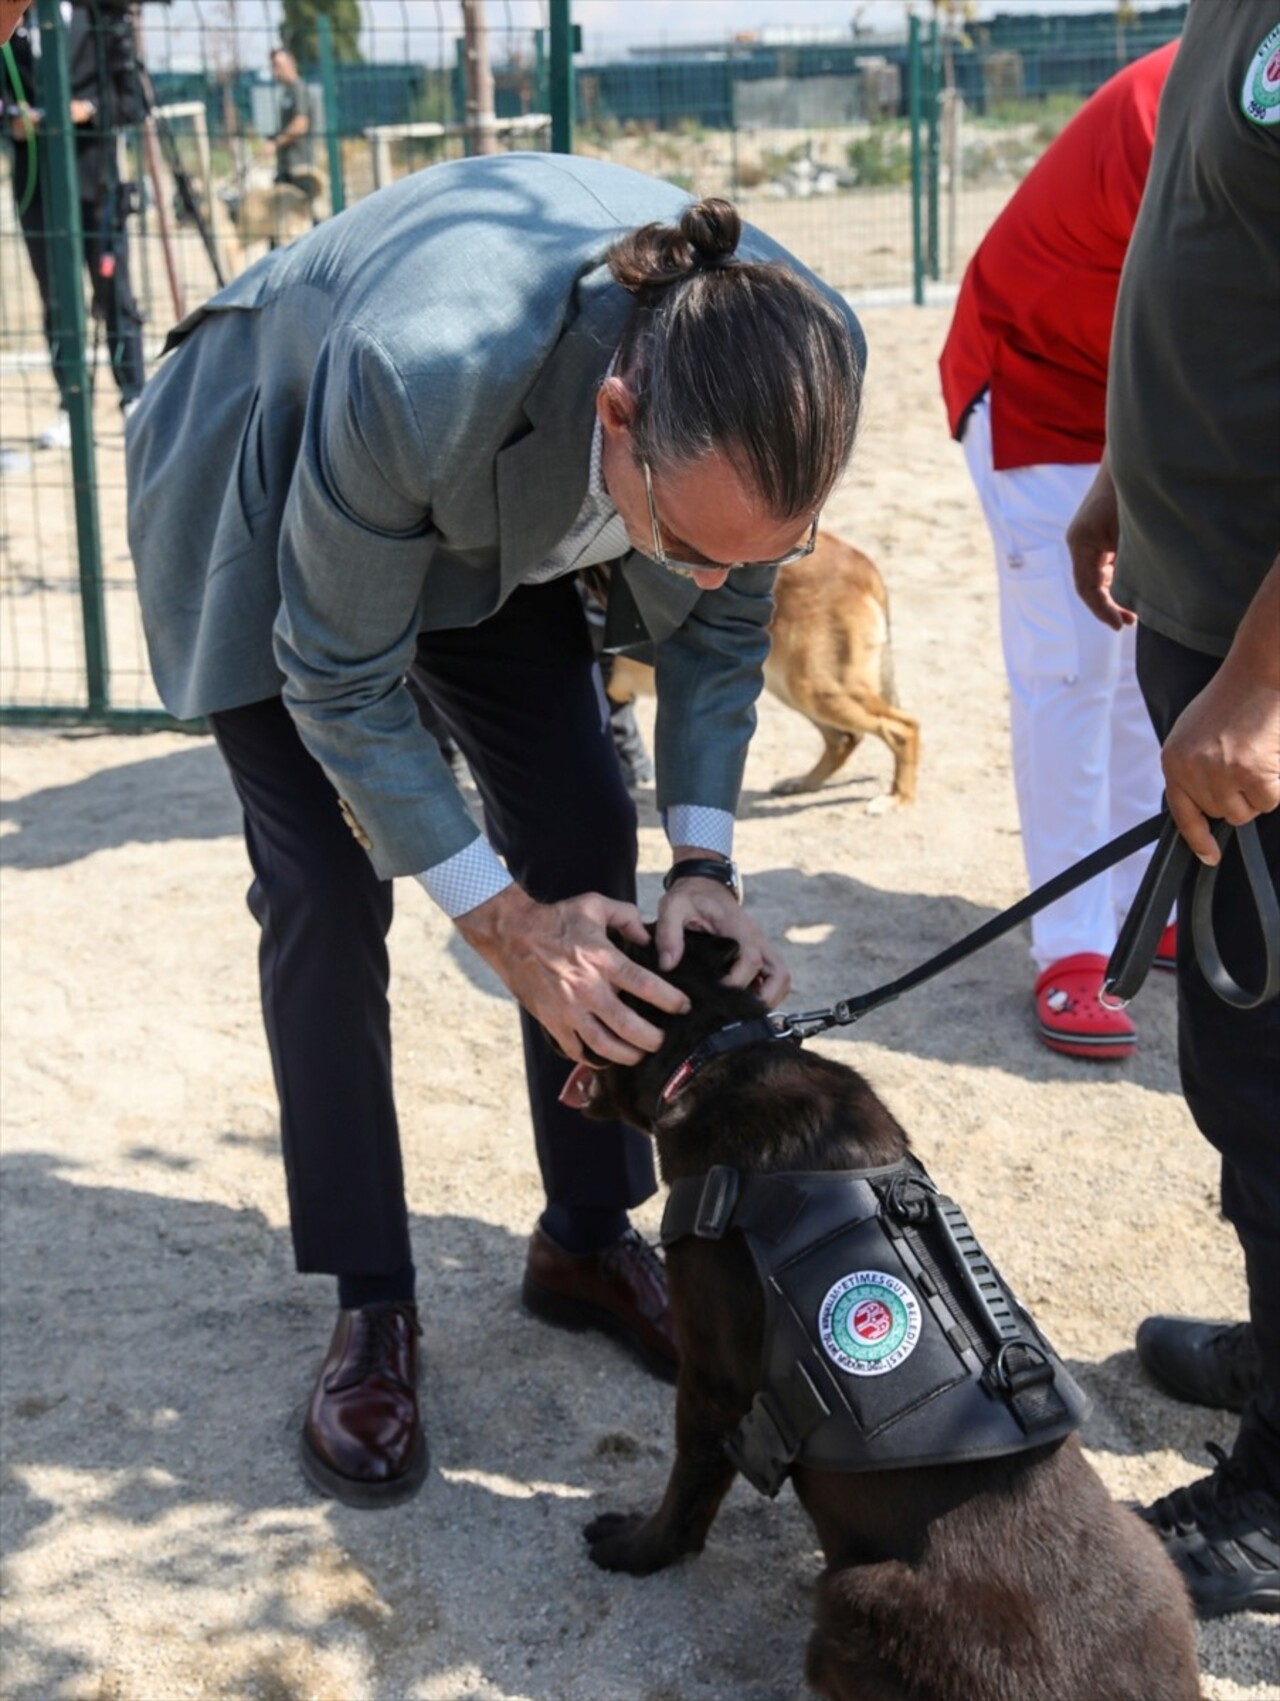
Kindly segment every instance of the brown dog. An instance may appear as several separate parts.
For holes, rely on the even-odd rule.
[[[810,772],[775,783],[773,793],[785,795],[814,791],[843,766],[864,736],[871,733],[883,740],[894,756],[892,791],[869,804],[870,814],[910,803],[915,799],[920,743],[919,721],[896,707],[891,666],[888,597],[881,575],[869,558],[829,532],[818,532],[814,555],[780,570],[776,583],[770,654],[765,669],[765,685],[782,702],[808,719],[822,735],[825,751]],[[607,688],[610,700],[619,705],[653,689],[652,670],[630,657],[614,658]]]
[[[839,1701],[1198,1701],[1193,1620],[1183,1584],[1155,1536],[1134,1513],[1114,1503],[1073,1435],[1058,1438],[998,1456],[894,1468],[822,1469],[800,1458],[788,1471],[825,1552],[805,1675],[818,1694]],[[904,1131],[855,1070],[768,1034],[756,996],[720,984],[737,950],[728,940],[689,933],[683,961],[670,977],[690,995],[692,1012],[674,1019],[643,1006],[646,1017],[667,1030],[662,1050],[631,1070],[616,1066],[570,1077],[586,1115],[622,1118],[655,1137],[663,1180],[673,1189],[664,1228],[671,1299],[681,1357],[676,1403],[676,1455],[663,1502],[653,1514],[605,1514],[585,1527],[592,1559],[603,1568],[644,1575],[701,1549],[723,1498],[743,1457],[741,1424],[766,1377],[765,1301],[745,1229],[716,1202],[721,1238],[707,1237],[706,1190],[687,1178],[731,1175],[728,1197],[758,1200],[780,1185],[755,1179],[779,1171],[802,1197],[817,1172],[875,1170],[876,1196],[893,1201],[882,1166],[906,1167],[925,1207],[933,1187],[914,1165]],[[927,1313],[938,1290],[921,1274],[905,1303]],[[696,1228],[672,1218],[682,1193],[700,1201]],[[873,1365],[877,1383],[858,1383],[883,1403],[892,1381]],[[756,1037],[716,1053],[728,1024]],[[913,1422],[931,1402],[895,1396]],[[876,1341],[875,1299],[856,1321]],[[776,1241],[793,1232],[774,1211],[769,1232]],[[858,1282],[887,1281],[878,1269],[858,1269]],[[654,970],[653,950],[626,949]]]

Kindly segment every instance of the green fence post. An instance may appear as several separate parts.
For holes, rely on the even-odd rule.
[[[927,163],[928,266],[929,276],[936,282],[940,277],[939,202],[940,151],[939,144],[939,38],[938,21],[936,15],[931,22],[926,89]]]
[[[550,68],[551,152],[572,153],[574,120],[573,41],[570,0],[550,0]]]
[[[921,38],[919,17],[913,13],[909,21],[909,50],[908,73],[910,140],[913,294],[914,305],[924,305],[924,275],[922,193],[921,104]]]
[[[338,127],[338,102],[332,43],[331,21],[326,13],[321,12],[317,18],[319,56],[325,115],[327,152],[330,181],[330,202],[332,214],[337,214],[345,209],[345,195],[340,138]]]
[[[107,709],[108,665],[90,378],[86,360],[86,319],[82,278],[84,251],[74,134],[70,116],[70,81],[66,34],[59,0],[39,0],[38,9],[45,113],[40,132],[46,140],[49,244],[51,267],[52,328],[60,392],[69,417],[88,708],[93,713]]]

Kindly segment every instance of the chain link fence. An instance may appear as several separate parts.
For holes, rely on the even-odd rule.
[[[281,7],[273,0],[187,7],[76,0],[68,26],[58,0],[38,0],[0,68],[6,146],[0,146],[0,480],[0,719],[138,726],[165,723],[146,668],[125,529],[124,415],[170,326],[261,255],[399,177],[471,151],[483,129],[500,149],[551,146],[553,83],[550,28],[515,26],[503,4],[473,9],[470,39],[457,0],[384,1],[347,8],[360,27],[343,31],[324,18],[281,46]],[[900,36],[726,40],[613,53],[588,38],[569,82],[574,149],[735,200],[745,214],[856,302],[923,299],[931,284],[953,282],[1018,181],[1083,100],[1116,69],[1179,33],[1185,7],[1172,4],[1125,27],[1116,11],[1011,20],[950,37],[915,20]]]

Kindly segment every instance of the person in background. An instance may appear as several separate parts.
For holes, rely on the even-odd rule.
[[[679,961],[687,925],[731,936],[741,949],[732,977],[776,1004],[790,984],[783,959],[741,903],[731,839],[779,568],[813,552],[819,512],[852,452],[864,360],[852,310],[722,201],[693,202],[678,188],[595,160],[518,152],[439,165],[376,193],[261,261],[179,326],[128,430],[129,533],[150,657],[162,701],[180,718],[207,715],[244,810],[267,1034],[276,1078],[297,1266],[337,1277],[339,1313],[300,1436],[303,1472],[322,1492],[362,1507],[392,1504],[417,1491],[428,1467],[417,1396],[418,1309],[391,1070],[387,946],[394,876],[414,875],[519,1002],[534,1135],[547,1203],[528,1243],[521,1298],[545,1322],[613,1334],[658,1376],[674,1376],[676,1355],[663,1266],[626,1214],[655,1190],[651,1142],[628,1127],[586,1121],[572,1103],[575,1065],[641,1061],[662,1039],[630,999],[673,1012],[684,997],[619,949],[649,937],[636,902],[637,817],[616,753],[576,574],[587,565],[615,561],[604,645],[652,652],[658,681],[657,798],[672,853],[654,923],[663,966]],[[421,697],[466,760],[484,812],[481,833],[414,704]]]
[[[126,417],[136,403],[145,379],[141,315],[131,288],[127,229],[128,187],[120,180],[117,151],[119,130],[142,120],[145,112],[135,55],[132,17],[125,9],[88,0],[74,0],[69,23],[70,118],[76,129],[76,156],[84,262],[90,280],[94,315],[105,325],[111,368]],[[4,98],[5,119],[13,147],[13,189],[24,239],[43,305],[45,331],[60,392],[68,378],[59,341],[52,271],[52,242],[47,188],[48,146],[40,131],[43,123],[39,32],[32,6],[13,35],[0,83],[9,82]],[[36,440],[40,448],[64,448],[70,445],[70,423],[64,408]]]
[[[314,157],[310,90],[301,77],[294,56],[281,46],[272,50],[270,61],[273,74],[281,89],[278,128],[264,143],[265,150],[274,155],[276,183],[294,184],[302,167],[312,167]],[[309,181],[304,181],[300,186],[311,192]]]
[[[1280,884],[1280,87],[1280,10],[1274,0],[1191,0],[1180,49],[1162,98],[1148,185],[1131,243],[1118,300],[1110,363],[1106,455],[1068,534],[1077,586],[1086,606],[1111,630],[1136,629],[1137,674],[1161,743],[1170,814],[1200,863],[1219,868],[1213,903],[1214,933],[1227,970],[1246,989],[1263,985],[1264,945],[1259,913],[1237,844],[1221,850],[1211,824],[1254,825],[1271,884]],[[1247,1327],[1176,1318],[1149,1318],[1138,1331],[1139,1360],[1180,1396],[1242,1413],[1230,1455],[1214,1447],[1214,1471],[1156,1501],[1143,1512],[1178,1565],[1202,1617],[1245,1610],[1280,1611],[1280,998],[1243,1009],[1220,998],[1202,969],[1188,928],[1178,939],[1178,1038],[1182,1086],[1192,1117],[1221,1157],[1221,1203],[1243,1246],[1250,1314]],[[1199,865],[1194,862],[1180,898],[1185,916]]]
[[[1029,884],[1035,888],[1160,808],[1159,749],[1135,677],[1133,633],[1111,633],[1096,622],[1075,597],[1065,531],[1096,471],[1104,447],[1107,361],[1117,288],[1149,167],[1159,96],[1176,50],[1176,41],[1130,64],[1093,95],[1043,154],[983,239],[966,272],[939,367],[950,426],[963,448],[995,547],[1003,651],[1009,686],[1014,779]],[[1030,923],[1038,1036],[1054,1052],[1091,1059],[1121,1059],[1133,1053],[1136,1029],[1128,1013],[1099,1001],[1108,957],[1146,866],[1144,851],[1041,911]],[[1172,967],[1175,935],[1171,926],[1156,961]]]

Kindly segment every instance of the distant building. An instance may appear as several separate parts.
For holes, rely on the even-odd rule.
[[[899,113],[906,110],[908,49],[905,30],[874,34],[835,29],[807,30],[790,26],[776,26],[703,41],[635,45],[621,59],[578,64],[579,115],[586,124],[606,120],[672,129],[685,122],[711,128],[779,120],[750,116],[763,108],[777,109],[777,97],[752,99],[744,84],[856,78],[864,92],[872,83],[863,73],[871,60],[895,73]],[[1002,55],[999,87],[1031,101],[1060,90],[1088,96],[1120,67],[1182,33],[1187,0],[1142,12],[1134,23],[1119,22],[1115,8],[1084,11],[1076,6],[1055,14],[1002,13],[967,27],[965,43],[952,47],[956,86],[972,112],[984,112],[990,94],[985,62],[993,55]],[[833,88],[827,97],[808,99],[792,90],[796,124],[847,121],[848,117],[884,115],[866,109],[866,97],[846,89],[841,99]],[[805,107],[818,107],[826,116],[801,117]]]

